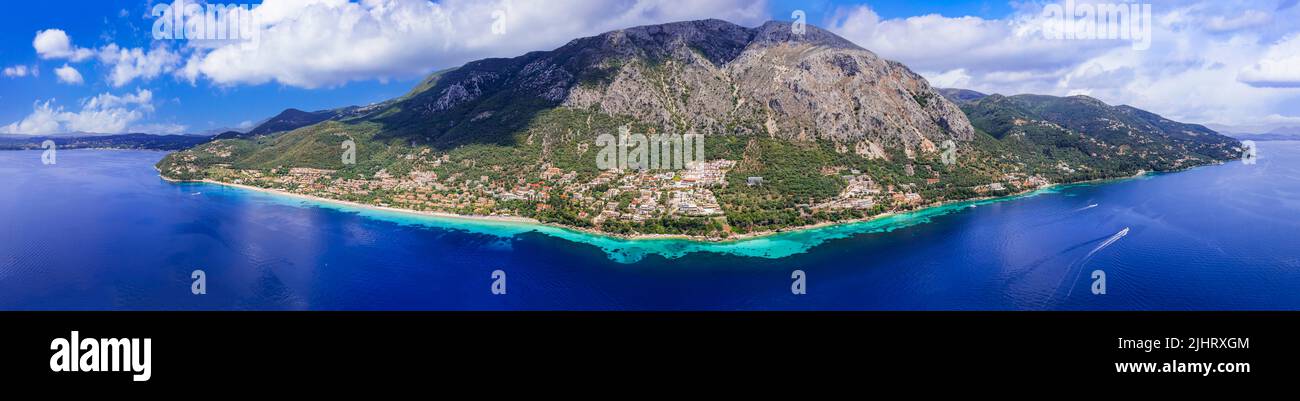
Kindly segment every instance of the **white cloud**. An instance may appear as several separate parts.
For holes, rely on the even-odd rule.
[[[44,102],[34,102],[33,113],[29,115],[20,121],[12,123],[5,127],[4,132],[14,134],[44,134],[59,133],[62,128],[62,124],[59,120],[67,120],[66,116],[61,116],[62,112],[61,107],[57,110],[50,107],[52,100]]]
[[[83,102],[83,109],[108,109],[130,107],[138,107],[145,111],[153,111],[152,100],[152,91],[145,89],[140,89],[133,93],[129,93],[120,96],[109,93],[102,93]]]
[[[703,18],[718,18],[755,26],[767,17],[764,1],[730,0],[687,2],[664,0],[573,0],[519,1],[447,0],[436,3],[420,0],[368,0],[357,3],[338,0],[305,1],[267,0],[254,11],[263,26],[256,50],[229,43],[209,50],[192,43],[194,51],[176,74],[193,82],[201,77],[221,85],[274,83],[307,88],[339,85],[350,81],[414,77],[483,57],[513,57],[532,50],[549,50],[575,38],[636,25]],[[494,11],[505,11],[500,21],[505,34],[493,34]]]
[[[965,69],[959,68],[929,77],[928,81],[934,86],[946,88],[962,88],[969,87],[971,83],[971,76],[967,73]]]
[[[34,76],[39,76],[39,69],[35,66],[29,67],[25,65],[16,65],[3,68],[3,76],[11,78],[18,78],[25,77],[29,75]]]
[[[108,82],[114,87],[122,87],[137,79],[148,80],[173,71],[180,65],[181,55],[161,43],[148,50],[141,48],[122,48],[114,42],[95,50],[75,46],[63,30],[49,29],[38,32],[33,44],[39,56],[44,59],[66,59],[74,62],[84,60],[93,56],[103,65],[109,67]],[[58,71],[61,83],[82,83],[79,72],[66,65]]]
[[[67,111],[61,106],[57,106],[54,99],[33,102],[33,112],[21,120],[4,127],[3,131],[7,133],[28,134],[47,134],[73,132],[104,133],[121,133],[131,131],[146,131],[139,128],[158,128],[163,126],[152,124],[138,126],[134,125],[154,109],[152,103],[152,91],[141,89],[135,92],[122,95],[104,93],[82,101],[80,110],[76,112]]]
[[[1282,87],[1295,88],[1300,87],[1300,34],[1293,35],[1269,47],[1266,53],[1255,63],[1241,70],[1237,77],[1240,81],[1256,87]]]
[[[1127,40],[1053,40],[1042,35],[1041,3],[1020,3],[1013,15],[1000,19],[930,15],[899,19],[883,19],[865,5],[838,11],[826,24],[830,29],[885,57],[903,62],[936,85],[961,87],[988,93],[1016,94],[1029,93],[1056,95],[1087,94],[1112,104],[1130,104],[1180,121],[1233,125],[1300,117],[1300,110],[1287,109],[1287,104],[1300,104],[1300,92],[1290,88],[1300,87],[1300,34],[1295,24],[1278,23],[1300,19],[1300,7],[1283,8],[1270,14],[1251,11],[1276,7],[1268,0],[1236,2],[1172,1],[1153,4],[1152,42],[1148,50],[1135,50]]]
[[[93,51],[89,49],[75,47],[72,43],[68,35],[62,29],[49,29],[38,31],[32,43],[35,50],[42,59],[66,59],[73,62],[78,62],[84,60],[93,56]]]
[[[148,123],[130,127],[130,132],[135,133],[145,133],[159,135],[181,134],[186,132],[188,130],[188,126],[182,124],[172,123]]]
[[[137,79],[148,80],[171,71],[179,65],[181,57],[164,46],[159,45],[148,51],[138,48],[124,49],[112,43],[98,50],[98,58],[103,64],[111,67],[108,79],[110,84],[115,87],[121,87]]]
[[[1220,32],[1225,32],[1238,30],[1257,26],[1269,23],[1273,21],[1272,14],[1257,10],[1248,10],[1237,16],[1228,17],[1217,15],[1212,16],[1207,20],[1205,25],[1208,30]]]
[[[1045,38],[1042,28],[1044,21],[1035,13],[1022,13],[1007,19],[992,20],[969,16],[959,17],[948,17],[932,14],[901,19],[883,19],[867,5],[837,11],[827,23],[828,29],[882,56],[900,61],[915,69],[925,71],[949,71],[962,68],[973,73],[996,71],[1038,71],[1058,69],[1080,62],[1111,48],[1129,46],[1127,42],[1107,41],[1068,41],[1069,51],[1063,51],[1062,41]]]
[[[84,81],[82,75],[74,68],[66,64],[61,67],[57,68],[54,70],[59,82],[68,84],[77,85],[82,84]]]

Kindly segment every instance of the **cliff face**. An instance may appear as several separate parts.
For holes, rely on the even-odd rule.
[[[909,151],[935,151],[935,145],[947,139],[970,141],[975,131],[959,108],[938,94],[924,79],[901,64],[886,60],[827,31],[807,25],[802,34],[795,33],[789,23],[771,22],[752,29],[717,20],[703,20],[631,28],[575,40],[550,52],[535,52],[511,59],[492,59],[475,62],[440,76],[429,88],[394,106],[419,115],[404,121],[435,121],[435,143],[479,122],[490,119],[528,118],[528,108],[570,107],[632,117],[670,132],[693,132],[707,134],[761,134],[789,140],[823,139],[835,142],[839,150],[882,156],[881,148],[900,148]]]

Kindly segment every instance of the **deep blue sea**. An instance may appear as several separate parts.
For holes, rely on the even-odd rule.
[[[623,241],[552,228],[509,223],[485,223],[367,210],[209,184],[176,184],[161,180],[152,166],[165,153],[144,151],[60,150],[56,165],[42,165],[40,151],[0,151],[0,310],[96,309],[129,310],[247,309],[378,310],[765,310],[776,309],[848,310],[1300,310],[1300,142],[1260,142],[1258,164],[1231,163],[1119,181],[1062,187],[1012,199],[956,205],[874,221],[723,244],[696,243],[677,240]],[[191,273],[198,268],[206,273],[207,295],[191,294]],[[791,294],[792,271],[805,271],[807,294]],[[1093,270],[1106,272],[1106,294],[1092,294]],[[494,270],[505,271],[505,295],[492,294]]]

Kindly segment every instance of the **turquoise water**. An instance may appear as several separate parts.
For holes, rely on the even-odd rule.
[[[353,213],[370,218],[404,224],[457,230],[506,238],[511,238],[523,233],[533,232],[598,247],[613,261],[621,263],[634,263],[650,255],[658,255],[670,259],[675,259],[697,252],[777,259],[806,252],[829,240],[848,238],[858,234],[888,232],[896,229],[930,222],[932,218],[987,204],[1058,192],[1062,188],[1058,186],[1014,196],[949,204],[862,222],[829,225],[731,241],[705,241],[677,238],[645,238],[631,239],[601,235],[549,225],[515,222],[457,218],[407,213],[292,197],[252,190],[236,189],[246,192],[244,196],[263,197],[265,201],[291,205],[309,204],[316,207],[328,208]],[[211,187],[215,184],[199,184]]]

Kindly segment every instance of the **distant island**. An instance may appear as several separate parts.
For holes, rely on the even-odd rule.
[[[27,150],[44,149],[45,141],[52,141],[58,149],[126,149],[149,150],[180,150],[190,148],[210,141],[209,137],[203,136],[181,135],[156,135],[140,133],[102,135],[86,134],[34,135],[0,134],[0,150]]]
[[[725,240],[820,225],[860,220],[959,201],[1018,194],[1057,184],[1133,176],[1145,172],[1178,170],[1240,158],[1240,142],[1200,125],[1179,123],[1131,106],[1112,106],[1087,96],[991,95],[966,90],[934,88],[903,64],[883,59],[834,34],[811,26],[799,31],[780,21],[750,29],[716,19],[637,27],[574,40],[557,49],[505,59],[486,59],[432,74],[404,96],[377,104],[311,112],[289,109],[246,133],[230,132],[164,157],[157,166],[164,179],[229,184],[365,205],[431,213],[530,220],[614,236],[683,236],[706,240]],[[699,157],[679,166],[635,157],[646,146]]]
[[[1240,140],[1267,141],[1296,141],[1300,140],[1300,133],[1284,132],[1267,132],[1269,133],[1255,134],[1232,134],[1233,137]]]

